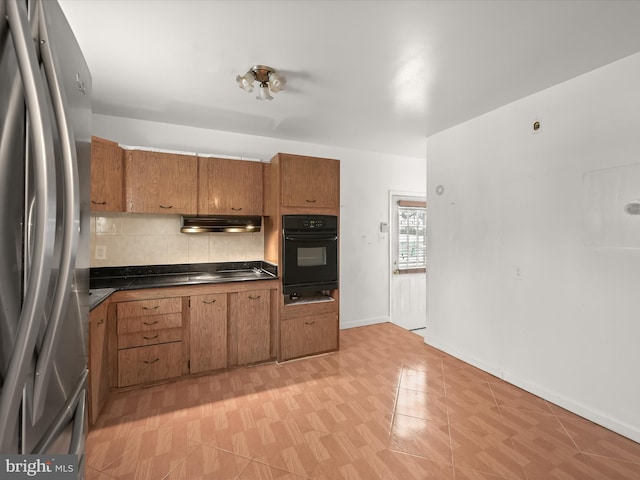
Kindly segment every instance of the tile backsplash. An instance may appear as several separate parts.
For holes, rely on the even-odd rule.
[[[253,260],[262,260],[264,256],[264,240],[262,232],[254,233],[230,233],[186,234],[180,233],[181,217],[177,215],[109,214],[91,215],[91,267],[195,263]]]

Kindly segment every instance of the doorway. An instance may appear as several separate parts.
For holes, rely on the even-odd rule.
[[[390,314],[391,322],[403,328],[424,336],[426,328],[426,196],[417,194],[402,194],[391,192],[390,197],[390,266]]]

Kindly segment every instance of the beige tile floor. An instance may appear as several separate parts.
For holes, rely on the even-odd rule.
[[[87,440],[87,479],[92,480],[127,479],[190,480],[203,479],[278,480],[395,480],[497,480],[502,479],[525,480],[611,480],[640,479],[640,445],[618,435],[427,346],[419,336],[387,323],[341,331],[341,352],[288,363],[263,365],[116,394],[112,397]]]

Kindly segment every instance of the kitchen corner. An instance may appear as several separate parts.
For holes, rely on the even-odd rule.
[[[338,235],[340,162],[336,160],[277,153],[269,163],[119,147],[117,143],[94,137],[92,141],[91,302],[90,324],[91,422],[95,421],[111,392],[267,362],[280,361],[337,351],[339,347]],[[307,225],[311,235],[288,249],[284,257],[282,219],[293,214]],[[330,244],[317,242],[321,227],[331,227]],[[284,265],[289,265],[287,291],[283,290]],[[284,303],[285,293],[297,301]],[[312,301],[319,293],[322,301]]]

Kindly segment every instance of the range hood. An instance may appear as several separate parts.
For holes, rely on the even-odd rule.
[[[262,217],[258,216],[224,216],[194,217],[182,216],[182,226],[180,230],[183,233],[202,233],[225,232],[229,233],[252,232],[260,232],[261,228],[261,223]]]

